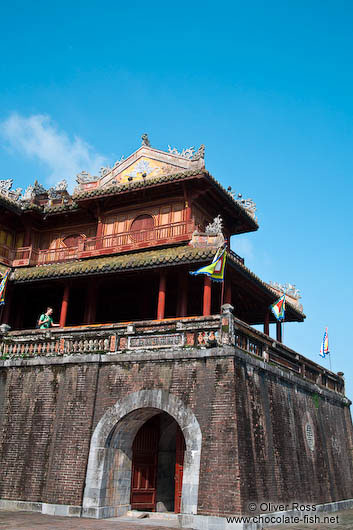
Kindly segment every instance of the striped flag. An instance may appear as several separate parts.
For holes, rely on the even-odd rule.
[[[285,292],[282,297],[278,299],[275,303],[270,306],[270,308],[278,321],[283,321],[285,317]]]
[[[0,305],[4,305],[5,303],[5,295],[8,277],[10,272],[10,269],[7,269],[2,278],[0,285]]]
[[[196,271],[189,272],[193,275],[203,274],[208,275],[212,280],[217,281],[223,282],[224,278],[224,274],[226,258],[226,247],[224,246],[219,249],[215,255],[213,259],[212,263],[199,269]]]
[[[328,336],[327,328],[325,328],[325,330],[323,338],[321,345],[320,351],[319,355],[323,358],[325,358],[326,355],[330,353],[329,347]]]

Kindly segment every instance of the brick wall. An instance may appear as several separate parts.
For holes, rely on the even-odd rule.
[[[246,512],[249,501],[285,502],[294,500],[321,503],[353,497],[352,442],[352,428],[349,410],[340,397],[318,396],[309,383],[295,384],[280,372],[257,361],[245,362],[244,357],[223,356],[167,361],[119,362],[101,363],[83,361],[79,364],[48,364],[44,366],[16,366],[0,368],[0,498],[25,500],[59,504],[81,505],[91,433],[107,409],[127,394],[144,389],[164,389],[179,398],[195,415],[203,432],[198,510],[200,514],[225,515]],[[306,441],[305,427],[309,423],[313,430],[315,447],[313,452]]]

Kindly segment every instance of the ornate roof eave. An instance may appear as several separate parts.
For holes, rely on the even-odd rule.
[[[192,170],[163,176],[147,178],[143,180],[138,180],[134,182],[119,184],[115,184],[111,186],[96,188],[79,192],[73,195],[74,201],[79,203],[83,201],[108,197],[144,188],[160,186],[170,182],[186,180],[190,180],[196,177],[201,178],[205,178],[220,191],[223,197],[227,200],[228,204],[237,209],[246,219],[249,225],[249,231],[256,231],[259,226],[257,222],[251,214],[237,201],[226,190],[207,170]]]
[[[13,270],[9,279],[16,283],[32,282],[52,279],[71,278],[79,276],[105,274],[121,271],[131,271],[187,264],[202,263],[213,258],[216,251],[215,247],[195,248],[186,245],[176,247],[153,250],[142,251],[121,255],[117,255],[67,262],[30,267],[21,267]],[[246,276],[250,281],[255,282],[260,289],[269,296],[270,303],[275,301],[277,296],[273,289],[264,282],[240,261],[234,257],[232,253],[228,253],[228,261],[232,267]],[[302,321],[306,318],[305,314],[287,300],[287,306],[298,320]]]
[[[241,262],[234,257],[233,257],[231,253],[228,256],[229,261],[234,268],[241,272],[258,285],[270,298],[270,303],[275,302],[278,297],[278,295],[274,289],[270,287],[267,283],[263,281],[254,273],[247,267]],[[287,308],[289,307],[290,311],[297,317],[299,321],[303,321],[307,316],[296,306],[288,300],[286,300],[286,304]]]
[[[131,271],[187,264],[193,263],[197,264],[213,258],[215,252],[215,248],[192,248],[186,245],[176,247],[154,250],[142,251],[121,255],[117,255],[79,260],[54,264],[50,264],[31,267],[20,267],[13,270],[9,279],[15,283],[33,282],[51,279],[70,278],[86,275],[91,275],[106,274],[121,271]]]
[[[16,215],[21,215],[22,211],[21,207],[19,205],[16,201],[12,200],[5,196],[1,194],[0,195],[0,208],[1,206],[12,212],[18,214]]]

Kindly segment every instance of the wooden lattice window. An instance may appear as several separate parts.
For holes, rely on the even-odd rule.
[[[134,241],[140,241],[150,240],[152,236],[152,233],[154,226],[153,216],[147,214],[143,214],[135,218],[131,225],[131,236]]]
[[[63,242],[65,246],[69,248],[73,248],[78,246],[80,241],[82,240],[82,236],[78,234],[73,234],[64,238]]]

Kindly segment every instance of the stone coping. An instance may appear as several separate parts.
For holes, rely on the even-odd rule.
[[[347,397],[334,391],[306,379],[287,370],[269,363],[236,347],[224,345],[220,347],[210,348],[205,347],[197,348],[166,349],[157,351],[146,350],[142,350],[125,353],[91,354],[78,354],[62,356],[50,357],[39,356],[32,359],[12,359],[0,360],[0,368],[47,366],[74,364],[82,364],[95,363],[104,365],[110,363],[120,364],[146,362],[167,362],[192,361],[210,358],[208,359],[226,358],[233,357],[236,362],[240,360],[244,362],[249,366],[268,372],[276,376],[280,379],[290,383],[310,393],[315,393],[324,398],[335,402],[345,406],[350,406],[351,402]]]

